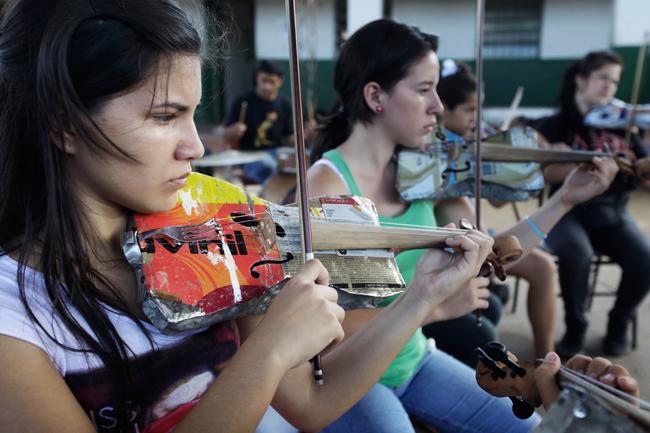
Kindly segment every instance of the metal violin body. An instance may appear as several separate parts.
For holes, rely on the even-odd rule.
[[[626,129],[630,124],[641,129],[650,129],[650,104],[644,104],[635,106],[618,99],[614,99],[606,105],[595,107],[586,114],[584,118],[584,123],[589,126],[606,129]]]
[[[482,160],[481,191],[484,198],[512,201],[521,201],[529,199],[530,195],[544,188],[544,180],[540,164],[561,163],[588,163],[596,156],[606,158],[614,158],[623,174],[641,180],[650,179],[650,158],[634,159],[626,154],[613,154],[583,150],[543,149],[538,146],[536,132],[531,127],[513,129],[493,135],[482,143],[483,153]],[[403,201],[411,201],[420,199],[443,200],[463,196],[474,196],[473,186],[476,179],[476,164],[474,154],[474,144],[455,141],[445,141],[438,139],[424,151],[402,150],[397,154],[397,188]]]
[[[193,173],[188,179],[188,185],[180,191],[178,205],[167,212],[149,215],[135,214],[123,240],[123,251],[137,275],[144,312],[155,326],[166,332],[176,332],[200,327],[246,315],[263,312],[286,279],[292,276],[302,263],[300,259],[301,245],[298,210],[295,206],[279,206],[249,195],[231,184],[211,177]],[[401,292],[406,287],[394,259],[396,252],[416,248],[444,247],[446,238],[465,233],[466,230],[407,227],[380,227],[374,204],[368,199],[350,196],[312,198],[309,205],[314,252],[330,273],[330,284],[339,290],[339,302],[345,309],[372,308],[383,299]],[[502,265],[519,257],[521,250],[515,238],[496,242],[490,267],[503,276]]]
[[[473,196],[476,179],[476,168],[475,145],[461,140],[446,140],[443,135],[436,134],[436,139],[425,151],[401,150],[397,155],[397,189],[403,201],[411,201],[421,199],[442,200],[464,196]],[[481,193],[484,198],[513,201],[527,200],[531,195],[544,188],[544,180],[539,164],[525,159],[512,159],[512,149],[538,149],[536,132],[531,128],[514,128],[508,131],[495,134],[482,142],[483,147],[481,168]]]

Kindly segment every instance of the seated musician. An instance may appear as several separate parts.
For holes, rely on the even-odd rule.
[[[406,204],[400,201],[396,187],[396,165],[393,157],[398,144],[414,149],[420,148],[433,130],[443,107],[436,91],[439,75],[439,62],[436,54],[437,38],[412,27],[389,20],[376,20],[360,28],[344,43],[336,64],[334,86],[341,106],[320,131],[312,156],[318,161],[309,169],[310,195],[337,194],[354,194],[369,197],[376,204],[382,225],[435,227],[437,216],[444,205],[422,200]],[[439,349],[431,349],[419,328],[378,382],[359,403],[324,431],[331,432],[412,432],[409,414],[442,432],[463,431],[526,431],[532,426],[519,423],[495,401],[487,399],[478,392],[471,369]],[[603,191],[609,184],[616,170],[614,162],[595,159],[596,171],[577,170],[563,188],[562,195],[532,216],[538,231],[547,230],[573,205]],[[487,277],[470,280],[466,301],[437,315],[428,316],[421,324],[463,316],[474,309],[487,307]],[[383,309],[348,312],[344,324],[347,335],[355,336],[372,324],[368,322]],[[422,249],[399,254],[396,261],[406,281],[419,277],[415,267]],[[525,252],[531,251],[540,239],[525,222],[505,232],[518,237]],[[400,298],[385,308],[390,310],[404,298]]]
[[[267,160],[244,164],[244,174],[247,179],[256,183],[261,184],[275,172],[277,164],[273,150],[278,147],[292,144],[293,130],[292,109],[289,100],[279,93],[284,81],[282,68],[277,64],[267,61],[260,61],[255,72],[255,88],[237,98],[232,104],[224,120],[223,136],[225,140],[241,150],[269,150],[269,156]]]
[[[328,273],[319,261],[309,261],[290,279],[262,317],[246,317],[172,335],[163,334],[144,317],[135,274],[120,249],[129,214],[166,212],[174,207],[190,173],[190,163],[204,152],[192,118],[201,98],[201,35],[172,0],[15,0],[4,5],[0,28],[0,96],[12,104],[0,104],[0,331],[0,429],[4,432],[252,432],[271,401],[279,411],[301,429],[315,431],[327,425],[358,401],[377,380],[422,321],[450,303],[446,299],[466,295],[465,285],[476,275],[492,248],[492,240],[475,230],[446,241],[457,253],[432,250],[423,255],[408,292],[364,330],[323,355],[324,385],[316,385],[308,360],[342,338],[343,310],[336,304],[337,292],[328,285]]]
[[[583,350],[588,323],[585,311],[585,301],[589,288],[588,282],[592,259],[595,253],[605,254],[621,266],[622,274],[614,306],[610,311],[606,334],[602,348],[603,354],[619,357],[630,350],[629,326],[638,308],[650,289],[650,243],[626,209],[630,191],[638,182],[620,173],[604,194],[576,207],[564,217],[548,235],[547,244],[559,258],[560,287],[564,303],[566,332],[555,348],[560,355],[569,357]],[[592,107],[605,104],[615,96],[622,69],[622,61],[616,53],[602,51],[590,53],[569,67],[565,73],[559,96],[560,107],[557,113],[539,122],[538,130],[551,143],[563,142],[574,149],[627,154],[631,158],[644,156],[644,150],[633,140],[628,148],[620,131],[585,126],[582,118]],[[546,181],[552,185],[551,192],[555,193],[573,167],[573,164],[550,164],[544,170]]]
[[[533,331],[536,355],[541,357],[554,349],[555,295],[558,291],[555,275],[555,266],[550,255],[535,247],[527,256],[522,258],[508,270],[509,275],[522,277],[529,282],[529,287],[527,304],[529,318]],[[465,64],[447,60],[443,64],[448,66],[442,69],[437,89],[444,107],[442,119],[446,134],[450,140],[473,140],[472,134],[475,129],[478,98],[476,79]],[[425,335],[436,339],[437,344],[446,351],[471,366],[475,365],[474,347],[483,347],[488,341],[496,340],[496,335],[490,336],[483,330],[476,332],[475,321],[470,314],[458,319],[428,325],[423,328]],[[475,212],[469,199],[462,197],[438,204],[435,209],[442,208],[447,211],[437,211],[438,223],[443,224],[459,220],[462,216],[475,221]]]

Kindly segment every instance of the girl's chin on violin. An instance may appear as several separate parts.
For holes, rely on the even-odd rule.
[[[190,173],[191,172],[186,172],[186,173],[178,177],[169,180],[169,185],[176,190],[179,190],[183,188],[187,185],[187,178],[189,177]]]

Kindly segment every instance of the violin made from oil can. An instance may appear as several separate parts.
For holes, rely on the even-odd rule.
[[[521,201],[529,199],[531,195],[544,188],[544,182],[540,164],[561,163],[588,163],[595,157],[614,158],[623,174],[641,180],[650,179],[650,157],[635,160],[626,154],[613,154],[583,150],[541,149],[537,143],[536,131],[529,127],[513,129],[494,135],[482,143],[482,164],[481,193],[483,198],[511,201]],[[402,200],[409,201],[422,199],[443,200],[464,196],[473,197],[475,178],[475,144],[463,142],[437,140],[424,151],[402,150],[397,154],[397,188]]]
[[[249,195],[233,185],[211,177],[194,173],[189,176],[187,186],[180,191],[178,204],[171,211],[152,215],[134,214],[123,241],[123,251],[137,275],[144,312],[158,329],[171,333],[200,327],[246,315],[263,312],[286,279],[292,276],[302,263],[300,256],[301,246],[297,207],[273,204]],[[445,239],[468,232],[463,229],[379,226],[376,209],[370,200],[352,195],[311,199],[310,207],[314,252],[330,273],[330,284],[339,290],[339,302],[347,309],[375,307],[382,299],[404,291],[404,283],[394,259],[396,252],[417,248],[445,248]],[[505,276],[501,267],[521,256],[521,249],[515,237],[507,237],[496,241],[493,255],[488,259],[498,275]]]

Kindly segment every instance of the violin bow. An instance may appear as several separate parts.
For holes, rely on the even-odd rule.
[[[293,115],[296,156],[296,180],[301,233],[301,239],[304,263],[314,258],[311,233],[311,226],[309,214],[308,188],[306,176],[305,149],[303,121],[302,97],[300,79],[300,71],[295,2],[294,0],[285,0],[285,6],[289,28],[289,52],[290,76],[293,106]],[[313,366],[315,382],[319,385],[323,385],[323,374],[319,353],[311,361]]]
[[[625,138],[625,144],[626,148],[629,148],[631,144],[632,127],[635,119],[641,82],[648,42],[650,38],[650,32],[646,32],[639,48],[635,73],[631,98],[631,104],[632,108],[626,129]]]
[[[482,110],[483,100],[482,96],[483,70],[483,49],[484,35],[485,13],[485,0],[477,0],[477,22],[476,61],[477,83],[477,94],[478,96],[476,116],[476,140],[475,149],[476,153],[475,186],[475,192],[476,226],[478,230],[481,230],[481,151],[482,129]],[[475,314],[478,326],[481,326],[481,310],[477,309]]]

